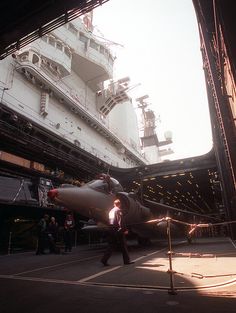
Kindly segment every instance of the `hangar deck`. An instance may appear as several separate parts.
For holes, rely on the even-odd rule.
[[[26,313],[47,312],[55,310],[59,313],[66,310],[71,313],[76,312],[105,312],[109,313],[118,312],[157,312],[171,312],[174,308],[181,312],[235,312],[236,273],[235,269],[236,247],[235,242],[226,237],[212,238],[196,238],[191,246],[182,241],[173,241],[172,252],[173,250],[172,268],[174,272],[174,289],[170,287],[169,260],[167,254],[167,242],[156,242],[146,248],[141,248],[129,241],[130,256],[135,263],[127,266],[123,266],[120,253],[116,253],[110,258],[110,267],[103,267],[99,261],[103,252],[104,246],[78,246],[74,248],[71,254],[65,254],[55,255],[49,254],[37,256],[32,252],[2,256],[0,258],[0,276],[1,284],[0,291],[1,313],[7,313],[21,311]],[[176,291],[174,296],[172,291]]]

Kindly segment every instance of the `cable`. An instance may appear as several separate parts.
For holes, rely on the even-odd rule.
[[[21,184],[18,190],[18,191],[12,201],[12,202],[16,202],[15,201],[19,195],[20,192],[23,186],[24,182],[23,178],[21,181]]]

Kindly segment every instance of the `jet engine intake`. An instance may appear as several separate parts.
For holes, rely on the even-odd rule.
[[[120,192],[116,195],[119,200],[120,200],[122,209],[124,214],[127,225],[129,224],[133,224],[142,222],[146,221],[151,217],[151,213],[150,209],[140,204],[137,200],[134,194],[130,194],[125,192]]]

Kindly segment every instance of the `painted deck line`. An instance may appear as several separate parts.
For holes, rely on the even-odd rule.
[[[116,270],[122,267],[120,266],[116,266],[111,268],[110,268],[106,270],[100,272],[96,274],[83,278],[77,281],[78,282],[83,283],[81,282],[86,282],[92,279],[103,275]]]
[[[79,282],[86,282],[93,279],[106,274],[122,267],[123,266],[116,266],[111,268],[110,268],[106,270],[100,272],[96,274],[86,277],[85,277],[81,279],[77,281]],[[146,255],[142,256],[138,258],[134,259],[134,262],[136,262],[142,259],[152,256],[154,254],[156,254],[166,250],[166,248],[163,248],[163,249],[155,251]],[[135,263],[134,264],[135,266]]]
[[[23,277],[11,275],[0,275],[0,279],[10,279],[15,280],[30,281],[34,282],[53,283],[59,284],[76,285],[80,285],[86,287],[94,287],[113,288],[130,289],[135,290],[133,289],[140,290],[138,289],[147,290],[154,290],[163,291],[170,290],[170,286],[156,286],[150,285],[120,284],[98,283],[91,283],[75,281],[62,280],[52,279],[41,278],[31,277]],[[180,292],[187,291],[202,290],[206,290],[214,288],[215,289],[220,288],[226,286],[231,286],[235,284],[236,284],[236,279],[222,283],[203,286],[187,287],[181,287],[174,289],[177,291],[182,291]]]
[[[65,262],[49,266],[37,268],[32,270],[22,272],[13,274],[11,274],[15,276],[22,275],[35,272],[47,269],[51,269],[62,266],[85,261],[94,259],[98,258],[98,255],[90,257],[89,257],[68,262]]]

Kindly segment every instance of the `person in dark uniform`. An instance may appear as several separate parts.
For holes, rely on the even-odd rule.
[[[103,258],[102,256],[101,262],[104,266],[108,266],[109,264],[107,263],[117,245],[117,243],[120,248],[122,253],[123,259],[124,264],[132,264],[135,262],[131,262],[130,259],[127,247],[125,236],[128,232],[125,226],[123,215],[121,208],[121,204],[119,199],[114,200],[114,207],[110,210],[109,215],[109,220],[110,228],[108,236],[108,246],[104,253]]]
[[[65,220],[64,225],[64,236],[65,248],[65,252],[71,252],[72,250],[72,234],[75,224],[74,219],[71,213],[68,213]]]
[[[48,231],[49,247],[49,251],[52,253],[57,253],[56,243],[58,239],[58,231],[59,227],[57,222],[56,221],[55,217],[52,216],[50,220],[50,222],[48,226]]]
[[[37,226],[37,230],[38,242],[36,251],[36,255],[45,254],[45,250],[47,242],[48,230],[48,226],[49,216],[46,214],[42,217]]]

